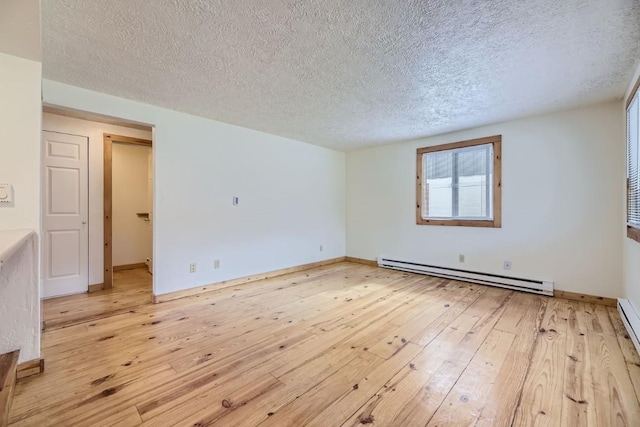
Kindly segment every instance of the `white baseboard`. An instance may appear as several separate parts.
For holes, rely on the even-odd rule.
[[[618,299],[618,303],[617,306],[623,323],[638,353],[640,353],[640,316],[636,310],[628,299]]]
[[[542,280],[526,278],[521,278],[503,275],[494,274],[426,264],[411,261],[378,257],[378,266],[380,267],[434,276],[498,287],[533,293],[543,295],[553,296],[554,288],[554,282],[547,280]]]

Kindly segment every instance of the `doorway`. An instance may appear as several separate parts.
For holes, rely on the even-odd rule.
[[[43,315],[45,329],[65,327],[126,312],[137,306],[151,303],[153,291],[153,278],[147,268],[139,268],[110,274],[106,286],[103,264],[105,256],[104,236],[106,231],[103,222],[105,211],[103,207],[105,135],[115,136],[107,139],[112,146],[114,138],[117,144],[141,143],[149,155],[154,126],[80,111],[44,106],[43,113],[42,162],[42,227],[41,231]],[[151,241],[152,217],[150,203],[136,208],[135,213],[149,213],[149,223],[135,215],[135,219],[145,224]],[[148,188],[151,183],[152,159],[144,161],[141,186]],[[107,255],[112,255],[116,268],[121,267],[117,255],[121,252],[112,253],[114,240],[110,240]],[[147,248],[145,258],[125,263],[139,265],[153,254]],[[117,162],[114,171],[112,179],[119,176]],[[110,273],[114,265],[108,264]],[[151,200],[151,189],[147,198]]]
[[[114,271],[131,270],[145,268],[152,273],[152,241],[153,211],[152,190],[153,184],[152,141],[113,134],[104,134],[104,251],[104,290],[113,288]]]

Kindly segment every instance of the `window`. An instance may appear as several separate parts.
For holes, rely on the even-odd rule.
[[[416,216],[417,224],[426,225],[441,225],[487,227],[501,228],[501,135],[430,147],[417,149],[417,205]]]
[[[640,96],[638,93],[639,79],[630,95],[627,104],[627,233],[628,237],[640,242],[640,175],[639,171],[640,157]]]

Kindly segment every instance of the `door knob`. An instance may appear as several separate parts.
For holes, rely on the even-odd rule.
[[[82,221],[82,224],[85,225],[86,223],[86,221]]]

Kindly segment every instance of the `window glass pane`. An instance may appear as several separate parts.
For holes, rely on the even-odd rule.
[[[491,146],[484,145],[482,146],[474,147],[470,149],[464,149],[459,151],[457,155],[458,157],[458,175],[461,177],[471,177],[489,174],[488,173],[487,152]]]
[[[640,119],[639,98],[637,94],[634,100],[629,107],[627,114],[627,174],[629,181],[628,208],[628,219],[629,223],[635,226],[640,225],[640,176],[639,165],[640,149],[639,144],[640,138],[639,125]]]
[[[459,186],[459,198],[458,205],[459,211],[458,216],[465,218],[480,217],[487,217],[486,206],[487,195],[486,192],[486,176],[482,175],[473,175],[475,176],[464,177],[460,177]]]
[[[635,210],[636,226],[640,226],[640,95],[636,94],[635,98],[635,102],[636,118],[633,126],[635,134],[635,152],[636,156],[635,158],[636,182],[635,205]]]
[[[426,178],[423,187],[423,199],[426,203],[423,204],[423,217],[436,218],[449,218],[453,215],[452,208],[452,188],[453,178],[452,151],[428,153],[423,156],[424,175]]]
[[[460,151],[457,154],[458,188],[458,217],[467,218],[486,218],[491,216],[489,209],[488,199],[490,188],[490,166],[492,159],[490,155],[490,146],[482,146],[477,149]]]

